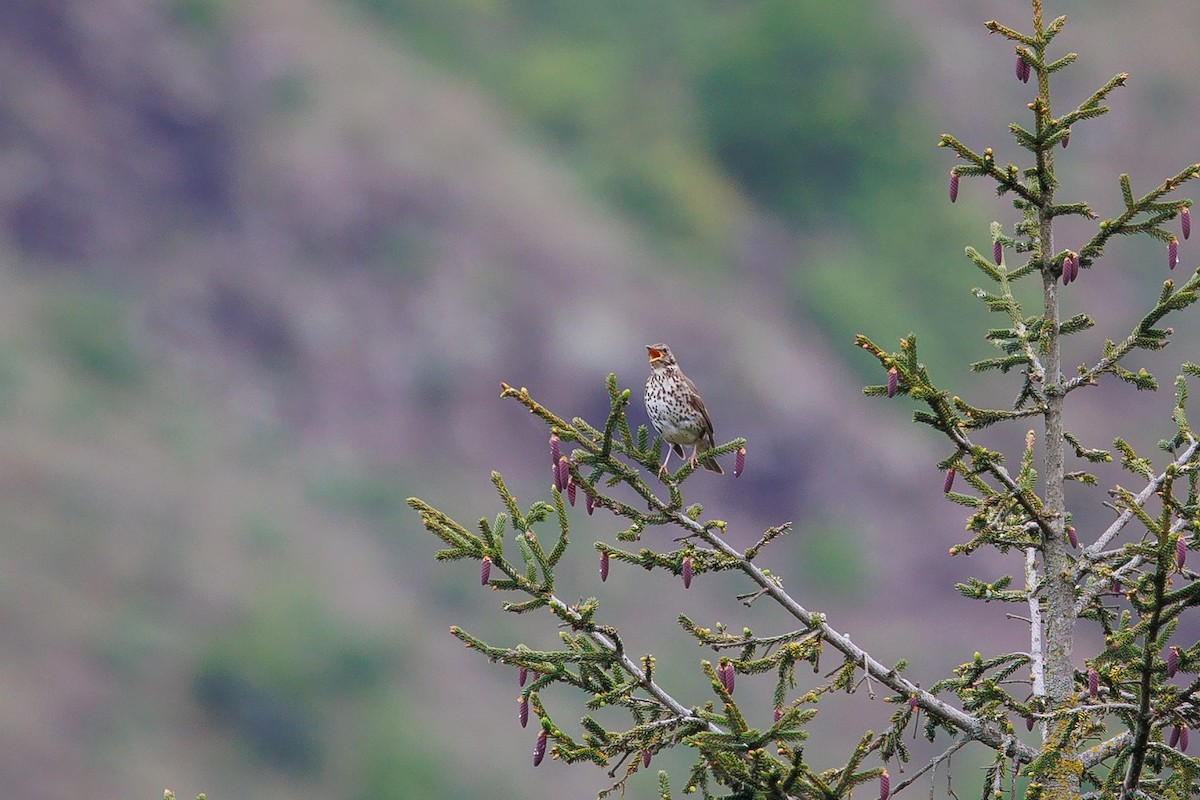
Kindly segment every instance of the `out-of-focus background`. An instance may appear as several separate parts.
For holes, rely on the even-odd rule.
[[[543,2],[539,0],[6,0],[0,7],[0,764],[3,797],[156,797],[168,785],[185,797],[348,798],[588,796],[609,784],[601,769],[528,766],[534,730],[516,726],[516,677],[464,651],[445,631],[455,622],[496,643],[554,646],[554,632],[537,620],[504,616],[470,564],[434,565],[435,544],[402,501],[417,494],[466,522],[497,511],[487,474],[498,468],[525,503],[549,489],[544,428],[497,392],[500,380],[526,387],[562,414],[601,418],[608,372],[641,393],[647,342],[668,341],[703,392],[721,440],[745,435],[751,455],[742,478],[701,473],[688,483],[689,498],[728,521],[730,541],[749,544],[766,525],[793,518],[797,533],[763,557],[797,594],[885,662],[909,657],[912,677],[928,684],[974,652],[1024,647],[1022,624],[958,598],[953,582],[1018,570],[1002,560],[947,558],[947,548],[962,537],[962,514],[940,498],[942,443],[908,423],[909,401],[866,401],[859,388],[883,376],[850,342],[857,330],[888,344],[915,330],[933,375],[981,406],[1010,403],[1014,382],[970,376],[965,363],[990,355],[963,245],[987,249],[989,220],[1014,221],[1013,209],[983,184],[965,180],[957,206],[945,200],[950,154],[933,146],[944,130],[1006,162],[1019,156],[1005,130],[1033,93],[1014,79],[1012,47],[982,30],[986,18],[1028,28],[1028,4],[1017,0]],[[1083,55],[1055,86],[1060,112],[1122,69],[1134,75],[1105,120],[1078,128],[1057,162],[1067,192],[1086,194],[1103,214],[1119,207],[1116,174],[1127,170],[1142,191],[1196,158],[1199,17],[1188,2],[1049,1],[1047,13],[1074,15],[1057,46]],[[565,595],[597,594],[635,652],[655,651],[662,679],[687,703],[706,700],[696,649],[674,625],[677,613],[767,632],[788,622],[766,604],[740,607],[736,578],[703,576],[691,590],[617,566],[601,587],[589,542],[622,526],[575,512],[577,551],[559,577]],[[1099,331],[1072,344],[1068,363],[1086,361],[1104,337],[1122,338],[1168,274],[1161,246],[1124,242],[1066,293],[1068,310],[1104,315]],[[1147,447],[1169,432],[1169,399],[1118,386],[1079,395],[1067,425],[1093,447],[1119,434]],[[881,729],[894,708],[861,693],[819,716],[811,756],[839,764],[864,726]],[[1178,342],[1158,364],[1166,382],[1179,360],[1196,357],[1194,322],[1176,322]],[[1096,493],[1072,492],[1081,536],[1106,518]],[[576,696],[554,689],[544,697],[564,725],[580,713]],[[769,712],[769,685],[745,679],[738,689]],[[992,431],[987,441],[1014,453],[1025,430]],[[683,786],[683,759],[662,759]],[[1185,242],[1182,271],[1198,262]]]

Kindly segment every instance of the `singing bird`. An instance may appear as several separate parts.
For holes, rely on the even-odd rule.
[[[672,448],[679,457],[684,457],[683,445],[692,446],[690,461],[693,468],[697,465],[697,452],[702,444],[707,451],[715,447],[713,425],[694,383],[683,373],[665,342],[647,346],[651,370],[645,389],[645,403],[649,419],[670,447],[658,473],[660,477],[665,474]],[[725,472],[715,458],[707,456],[699,460],[700,465],[719,474]]]

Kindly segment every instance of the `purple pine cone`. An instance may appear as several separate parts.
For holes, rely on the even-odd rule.
[[[608,550],[603,550],[600,552],[599,573],[600,577],[603,583],[608,579],[610,557]]]
[[[1028,83],[1031,75],[1031,69],[1029,64],[1019,53],[1016,58],[1015,69],[1016,77],[1023,83]]]
[[[1063,261],[1061,278],[1064,286],[1072,282],[1078,277],[1079,271],[1079,259],[1076,253],[1069,251]]]
[[[555,487],[561,492],[565,491],[570,479],[568,460],[565,456],[560,456],[555,473]]]
[[[723,661],[718,668],[717,675],[726,691],[732,694],[735,686],[735,676],[734,669],[731,663],[727,661]]]
[[[529,714],[529,704],[527,696],[521,696],[519,699],[519,711],[518,715],[520,724],[523,729],[527,726]]]
[[[683,581],[685,588],[690,588],[693,575],[693,571],[692,560],[690,556],[684,556],[681,569]]]
[[[952,169],[950,173],[949,186],[949,198],[951,203],[955,203],[958,197],[959,185],[959,177],[956,172]]]
[[[533,766],[538,766],[542,761],[546,752],[547,740],[547,734],[544,728],[539,731],[533,752]]]
[[[488,556],[484,556],[481,561],[480,574],[481,585],[486,586],[489,581],[492,564],[492,559]]]

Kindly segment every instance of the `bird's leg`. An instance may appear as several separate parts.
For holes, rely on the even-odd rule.
[[[693,446],[692,452],[689,459],[689,463],[692,469],[695,470],[697,465],[697,458],[698,444]]]
[[[664,479],[667,469],[667,465],[669,461],[672,449],[669,443],[667,443],[666,456],[658,471],[658,476],[660,480]]]

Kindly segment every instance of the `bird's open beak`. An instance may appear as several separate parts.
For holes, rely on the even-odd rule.
[[[650,361],[653,362],[663,357],[663,352],[651,346],[647,346],[647,349]]]

